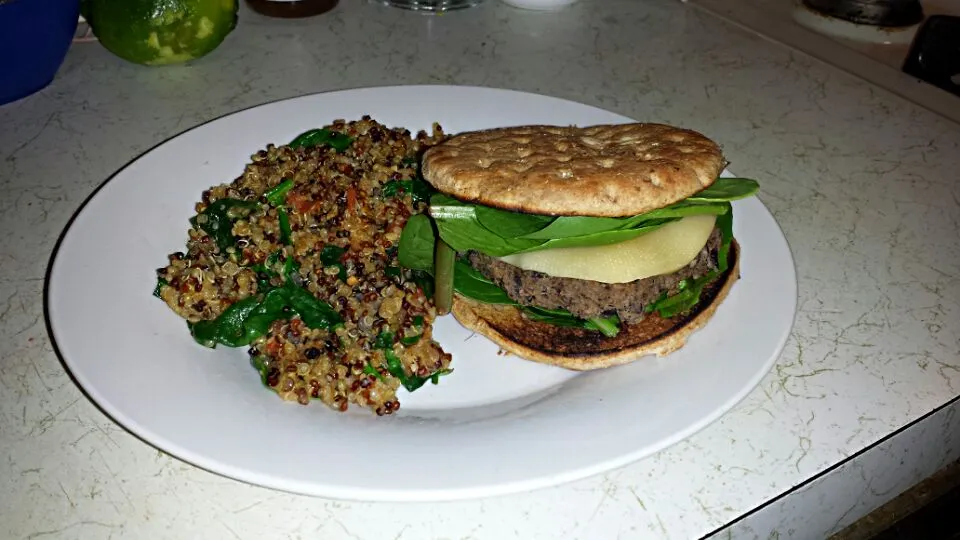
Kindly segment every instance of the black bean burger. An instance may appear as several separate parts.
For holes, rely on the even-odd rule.
[[[584,127],[552,126],[520,126],[461,133],[428,150],[421,160],[423,179],[433,188],[428,215],[414,216],[406,225],[400,243],[400,263],[413,271],[431,275],[438,311],[450,310],[460,323],[497,343],[502,349],[527,359],[581,371],[626,363],[648,354],[665,355],[683,346],[691,333],[706,324],[739,276],[739,247],[732,235],[732,200],[754,195],[758,186],[754,180],[719,177],[726,164],[718,144],[698,132],[661,124],[633,123]]]

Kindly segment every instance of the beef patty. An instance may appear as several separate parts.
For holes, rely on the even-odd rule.
[[[474,251],[469,252],[468,257],[472,266],[489,279],[505,290],[508,296],[519,304],[550,309],[565,309],[583,319],[615,313],[627,324],[639,322],[645,316],[644,307],[660,298],[665,291],[668,295],[678,291],[677,286],[684,279],[700,277],[717,267],[717,256],[721,242],[720,229],[714,228],[705,246],[689,265],[671,274],[655,276],[626,283],[611,284],[565,277],[555,277],[539,272],[524,270],[493,257]]]

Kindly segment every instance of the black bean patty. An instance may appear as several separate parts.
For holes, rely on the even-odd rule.
[[[677,284],[686,279],[699,277],[717,267],[717,255],[721,241],[720,230],[715,228],[704,248],[689,265],[672,274],[651,277],[626,283],[613,284],[562,277],[553,277],[543,273],[524,270],[493,257],[474,251],[469,252],[468,257],[472,266],[503,289],[510,298],[522,305],[553,309],[566,309],[578,317],[587,318],[616,313],[624,323],[635,323],[643,319],[645,307],[659,298],[663,293],[672,294],[677,292]]]

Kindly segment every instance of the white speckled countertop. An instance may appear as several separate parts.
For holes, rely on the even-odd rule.
[[[215,53],[188,66],[148,68],[123,63],[95,43],[74,45],[53,85],[33,97],[0,108],[0,441],[0,538],[204,538],[418,539],[423,538],[695,538],[708,534],[812,478],[957,397],[960,384],[960,126],[819,63],[731,27],[688,5],[669,0],[583,0],[558,14],[525,13],[491,1],[477,9],[430,18],[361,2],[343,2],[334,13],[304,21],[269,20],[242,9],[239,27]],[[164,455],[133,437],[96,409],[71,380],[49,343],[43,309],[44,274],[56,240],[72,214],[97,185],[150,147],[195,125],[239,109],[286,97],[331,89],[406,83],[440,83],[494,86],[544,93],[601,106],[635,118],[695,126],[722,142],[734,172],[762,180],[761,198],[783,227],[797,263],[800,304],[794,331],[779,362],[754,392],[728,414],[688,440],[628,467],[568,485],[500,498],[441,504],[363,504],[301,497],[254,487],[214,475]],[[931,430],[900,433],[883,451],[948,456],[959,448],[954,414]],[[800,515],[789,494],[774,505],[773,528],[785,537],[811,537],[811,516]],[[866,491],[828,503],[850,521]],[[901,483],[920,474],[918,468],[899,475]],[[729,536],[760,535],[755,529]]]

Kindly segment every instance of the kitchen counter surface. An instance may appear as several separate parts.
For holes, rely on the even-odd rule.
[[[773,528],[783,537],[806,537],[827,514],[842,516],[822,531],[850,522],[867,491],[852,490],[847,498],[819,500],[824,515],[789,510],[799,484],[808,489],[857,463],[848,459],[895,432],[899,480],[855,475],[875,498],[918,476],[935,461],[947,462],[960,446],[950,403],[960,390],[960,126],[826,66],[728,25],[688,5],[668,0],[584,0],[557,14],[522,12],[493,1],[472,10],[432,18],[361,2],[345,2],[329,15],[301,21],[269,20],[242,8],[238,27],[214,53],[188,66],[149,68],[126,64],[95,43],[75,44],[54,83],[37,95],[0,108],[0,436],[5,455],[0,461],[0,538],[194,538],[455,539],[550,538],[694,538],[709,534],[772,500],[783,510]],[[197,469],[144,444],[101,413],[71,380],[52,348],[44,322],[43,290],[46,267],[62,228],[96,186],[147,149],[199,123],[267,101],[331,89],[414,83],[485,85],[537,92],[594,104],[635,118],[691,126],[722,142],[733,172],[762,181],[761,199],[779,220],[795,256],[800,292],[794,330],[777,365],[737,408],[686,441],[624,468],[559,487],[491,499],[438,504],[373,504],[314,499],[250,486]],[[899,431],[936,409],[950,413],[942,423]]]

